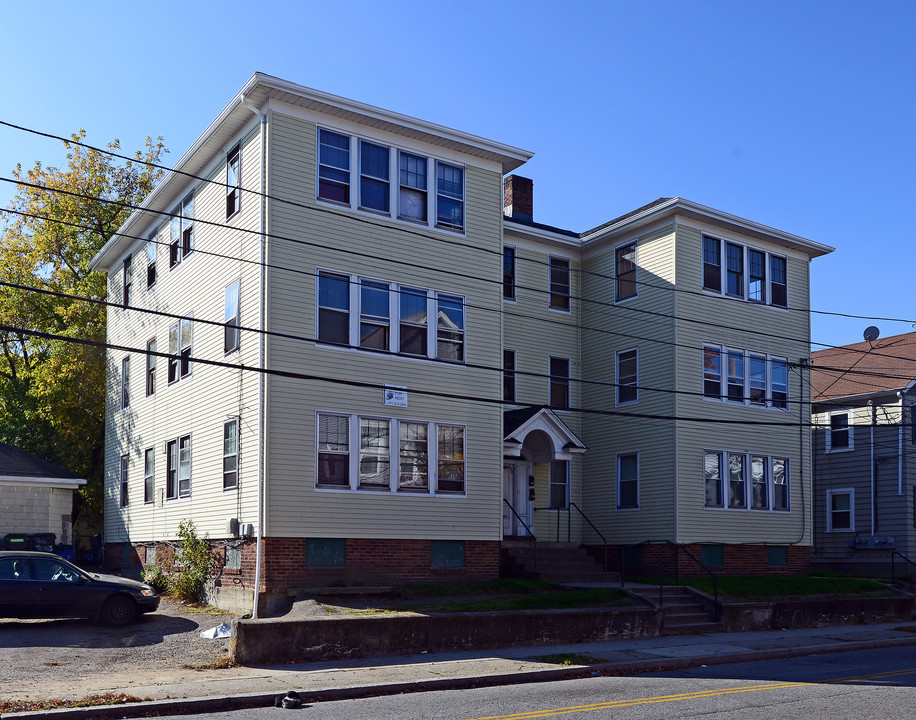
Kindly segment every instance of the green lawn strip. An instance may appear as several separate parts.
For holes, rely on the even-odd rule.
[[[485,581],[470,581],[451,583],[437,583],[397,586],[393,590],[392,595],[401,599],[408,600],[431,597],[451,597],[475,595],[507,595],[540,593],[557,587],[548,583],[531,580],[508,578]]]
[[[556,653],[543,656],[535,657],[536,661],[567,666],[580,665],[589,665],[606,663],[607,659],[597,658],[579,653]]]
[[[800,576],[748,576],[744,577],[718,577],[718,592],[720,597],[741,601],[764,601],[788,598],[799,599],[838,598],[847,597],[851,598],[893,596],[894,592],[881,583],[861,578],[843,578]],[[711,596],[715,590],[712,578],[689,578],[681,581]]]
[[[636,604],[630,596],[618,589],[601,588],[577,590],[559,590],[535,594],[500,596],[448,602],[408,604],[396,606],[393,610],[405,612],[434,613],[505,611],[601,607]]]

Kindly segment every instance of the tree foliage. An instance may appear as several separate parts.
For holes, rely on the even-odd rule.
[[[166,150],[161,139],[148,139],[132,160],[121,161],[105,153],[79,145],[86,133],[82,130],[63,143],[68,155],[66,168],[46,167],[38,162],[28,171],[17,165],[13,175],[21,183],[11,204],[0,214],[4,222],[0,245],[0,299],[0,440],[83,475],[89,481],[80,494],[78,506],[100,518],[103,477],[105,390],[105,352],[101,348],[29,335],[25,330],[96,341],[105,340],[106,314],[103,305],[26,290],[37,287],[54,292],[97,299],[106,298],[106,274],[90,270],[90,260],[130,215],[130,208],[118,203],[139,204],[153,188],[163,171],[144,163],[157,163]],[[117,138],[107,145],[112,152],[121,149]]]

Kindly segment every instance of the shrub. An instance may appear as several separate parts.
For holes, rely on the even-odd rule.
[[[159,594],[163,594],[168,590],[169,582],[169,577],[159,565],[151,564],[146,567],[142,572],[142,579],[148,584]]]
[[[168,579],[169,592],[178,599],[185,601],[197,601],[201,599],[206,582],[214,568],[215,558],[206,540],[199,538],[192,520],[182,520],[179,524],[178,534],[180,542],[179,546],[175,549],[174,558],[177,569]]]

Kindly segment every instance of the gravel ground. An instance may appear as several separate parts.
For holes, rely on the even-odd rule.
[[[145,679],[150,675],[177,677],[195,672],[194,668],[221,662],[228,657],[229,639],[201,639],[200,632],[237,619],[234,615],[198,611],[163,598],[157,612],[141,616],[134,623],[123,628],[113,628],[85,620],[22,620],[0,619],[0,699],[66,699],[77,697],[90,678],[97,687],[120,686]]]

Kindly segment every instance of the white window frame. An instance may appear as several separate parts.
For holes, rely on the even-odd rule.
[[[616,406],[621,406],[637,404],[639,400],[639,354],[638,347],[634,347],[616,351],[615,371],[616,375],[615,400]],[[635,374],[626,376],[628,378],[632,377],[632,380],[624,381],[624,377],[621,372],[621,355],[632,353],[635,364]],[[631,389],[636,394],[633,399],[625,400],[621,400],[621,388]]]
[[[616,509],[621,511],[638,510],[640,507],[640,454],[637,450],[636,452],[630,452],[618,453],[616,457],[616,477],[617,481],[616,504]],[[632,505],[622,505],[621,500],[622,494],[620,485],[624,482],[635,482],[635,494],[636,502]],[[635,478],[629,478],[625,480],[622,476],[621,465],[621,460],[625,457],[636,457],[636,473]]]
[[[467,497],[468,470],[467,453],[468,432],[467,425],[460,423],[440,422],[411,418],[394,418],[365,413],[350,413],[331,411],[317,411],[315,417],[315,444],[316,450],[315,489],[322,492],[344,492],[397,494],[406,497]],[[360,462],[362,455],[360,424],[364,421],[387,422],[389,433],[389,481],[387,487],[375,484],[361,485],[360,480]],[[426,429],[426,446],[427,480],[425,487],[400,487],[401,463],[401,426],[407,424],[423,425]],[[439,485],[439,428],[459,428],[462,435],[463,491],[441,489]],[[347,434],[347,451],[320,450],[320,416],[332,416],[346,419]],[[322,484],[319,480],[319,470],[318,455],[323,453],[339,455],[347,458],[347,485]],[[442,458],[448,462],[457,462],[456,458]]]
[[[439,158],[408,148],[399,148],[375,137],[329,126],[318,126],[316,134],[315,194],[316,201],[348,208],[352,211],[390,218],[397,222],[402,222],[450,233],[465,234],[467,225],[467,166],[452,159]],[[382,180],[365,173],[362,167],[362,145],[366,143],[388,150],[388,210],[367,207],[363,204],[362,187],[364,178],[374,181]],[[322,132],[329,132],[347,139],[348,147],[347,169],[321,162]],[[408,158],[423,164],[425,189],[402,183],[401,168],[402,158]],[[348,181],[329,179],[324,182],[333,186],[346,187],[345,201],[321,196],[322,181],[321,174],[323,165],[332,172],[346,173]],[[449,168],[459,172],[461,177],[461,188],[460,197],[445,191],[439,178],[439,168]],[[457,225],[441,220],[439,213],[440,195],[447,204],[457,204],[461,211],[461,224]],[[409,194],[421,199],[424,217],[420,218],[402,212],[402,197]]]
[[[155,286],[157,279],[157,258],[158,246],[156,241],[157,233],[153,232],[149,237],[146,244],[145,252],[147,260],[147,276],[146,289],[150,290]]]
[[[130,306],[133,281],[133,271],[132,254],[128,254],[125,258],[122,265],[122,305],[126,308]]]
[[[157,339],[154,337],[147,341],[146,349],[144,381],[145,389],[145,396],[148,397],[155,395],[156,389],[156,370],[158,357],[155,353],[157,352]]]
[[[705,294],[739,300],[753,304],[786,310],[788,306],[788,256],[733,240],[726,237],[703,233],[700,246],[700,264],[701,290]],[[742,268],[741,290],[740,294],[727,293],[729,272],[728,267],[727,249],[729,245],[740,248]],[[761,291],[764,296],[762,300],[752,299],[750,295],[751,282],[750,275],[750,251],[763,253],[763,274]],[[705,257],[705,240],[715,241],[718,245],[719,262],[718,267],[719,289],[708,286],[706,280],[706,266],[717,267],[712,263],[707,263]],[[776,283],[774,279],[773,266],[773,258],[783,261],[785,270],[785,283]],[[786,304],[774,302],[773,288],[777,285],[785,287],[779,292],[786,295]]]
[[[239,484],[239,450],[240,426],[238,417],[233,417],[224,421],[223,426],[222,442],[223,446],[222,451],[222,487],[224,491],[237,491]],[[233,438],[226,435],[231,425],[234,425],[234,429]],[[227,470],[227,463],[231,458],[234,469]],[[227,477],[234,475],[234,481],[227,482]],[[233,442],[232,446],[227,442],[231,439]]]
[[[229,354],[240,350],[240,278],[225,287],[224,296],[224,354]],[[230,314],[234,305],[234,313]]]
[[[517,302],[517,250],[516,246],[510,245],[503,245],[503,302]],[[510,272],[507,273],[507,258],[511,258],[511,263]]]
[[[503,348],[503,400],[508,403],[515,404],[517,400],[517,353],[515,349]],[[511,382],[511,393],[507,391],[510,387]],[[511,357],[511,363],[507,362]]]
[[[745,452],[733,452],[719,449],[707,448],[703,450],[702,465],[704,504],[706,509],[746,512],[767,512],[786,513],[791,512],[791,490],[790,459],[785,456],[749,451]],[[744,479],[744,504],[731,504],[729,500],[731,479],[729,461],[730,457],[743,457]],[[706,461],[708,456],[716,456],[718,468],[718,482],[717,491],[722,503],[712,503],[708,501],[706,470]],[[756,457],[763,460],[766,506],[754,506],[753,462]],[[784,464],[784,478],[786,507],[776,507],[776,489],[774,468],[777,461]]]
[[[639,294],[638,279],[638,241],[635,239],[616,246],[614,249],[614,297],[617,304],[637,298]],[[633,275],[633,293],[622,298],[621,293],[620,252],[625,250],[632,247],[633,260],[632,261],[633,267],[632,271]]]
[[[548,367],[547,371],[548,383],[548,395],[547,400],[549,405],[556,411],[567,411],[571,408],[572,394],[572,386],[571,379],[572,363],[570,357],[556,356],[548,356]],[[555,383],[565,388],[565,402],[558,404],[553,403],[554,388]],[[554,361],[566,361],[566,375],[554,374],[552,365]]]
[[[130,398],[129,379],[130,371],[130,355],[127,355],[122,358],[121,369],[121,382],[120,405],[120,409],[127,409],[130,404]]]
[[[192,366],[191,357],[193,353],[193,316],[188,316],[169,326],[169,345],[168,349],[169,357],[168,384],[173,385],[192,375]],[[177,341],[173,344],[173,338]]]
[[[548,259],[548,306],[550,310],[566,313],[571,313],[572,279],[572,264],[569,258],[551,255]],[[555,268],[560,271],[565,271],[566,278],[565,287],[565,293],[562,289],[564,284],[561,282],[557,284],[558,292],[554,292],[554,283],[553,276]],[[554,300],[554,296],[564,301],[555,304]]]
[[[570,502],[570,477],[571,463],[567,460],[551,460],[548,465],[548,509],[552,511],[564,511],[569,510]],[[563,488],[564,501],[562,505],[558,506],[554,504],[554,488],[561,487]],[[563,478],[561,482],[556,482],[554,470],[559,467],[563,467]]]
[[[129,507],[129,487],[128,482],[129,460],[129,455],[123,453],[120,457],[119,468],[119,506],[121,509]]]
[[[359,196],[358,205],[358,210],[390,216],[391,212],[391,205],[392,185],[391,181],[392,169],[391,157],[392,155],[391,148],[384,144],[360,137],[357,144],[358,153],[359,179],[358,192]],[[386,170],[388,175],[384,178],[370,174],[363,166],[363,146],[371,146],[383,150],[387,158]],[[374,183],[385,186],[384,196],[386,208],[374,208],[367,205],[364,200],[364,183]]]
[[[789,408],[788,361],[786,357],[774,355],[711,343],[703,343],[701,368],[702,374],[702,397],[704,401],[716,402],[788,412]],[[765,366],[764,402],[755,402],[751,400],[751,361],[763,359]],[[742,357],[742,399],[729,397],[729,354]],[[718,375],[719,393],[714,397],[708,394],[706,384],[713,381],[712,373],[706,367],[707,355],[712,356],[718,355],[719,360]],[[786,367],[785,400],[774,400],[775,382],[773,368],[777,365]]]
[[[184,499],[191,496],[192,460],[192,434],[185,434],[166,441],[165,445],[167,461],[166,476],[166,500],[172,500]],[[182,462],[182,445],[186,441],[187,451],[187,463]],[[175,493],[169,495],[170,485]],[[183,467],[187,468],[186,473],[183,472]],[[174,477],[170,476],[174,473]]]
[[[241,147],[239,143],[227,152],[226,159],[226,219],[230,218],[239,212],[241,208]]]
[[[149,447],[144,449],[144,505],[154,504],[155,500],[155,447]]]
[[[172,270],[180,265],[194,250],[194,212],[195,196],[192,192],[176,205],[171,214],[169,225],[169,269]]]
[[[853,420],[854,416],[853,409],[848,408],[827,412],[826,416],[825,445],[825,453],[831,453],[852,452],[854,449],[854,425]],[[847,433],[847,446],[833,447],[833,435],[834,431],[832,425],[833,417],[846,416],[847,424],[845,430],[839,431]]]
[[[855,533],[855,488],[838,488],[826,490],[826,531],[829,533]],[[832,500],[834,496],[839,496],[841,495],[848,495],[849,499],[849,528],[843,527],[838,528],[834,527]]]

